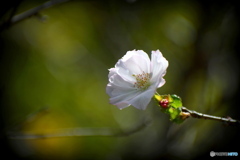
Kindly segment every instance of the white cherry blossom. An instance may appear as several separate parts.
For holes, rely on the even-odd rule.
[[[119,59],[114,68],[109,69],[109,76],[108,74],[109,82],[106,87],[106,91],[110,98],[110,103],[117,106],[120,110],[131,105],[138,109],[145,110],[151,99],[155,93],[157,89],[165,84],[163,77],[166,73],[166,70],[168,66],[168,61],[163,57],[162,53],[158,50],[152,52],[150,61],[148,54],[141,50],[132,50],[134,51],[129,51],[120,59]]]

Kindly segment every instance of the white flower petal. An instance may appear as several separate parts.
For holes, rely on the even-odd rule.
[[[139,55],[135,55],[135,56],[130,58],[126,61],[124,63],[124,68],[127,68],[129,71],[129,73],[134,74],[141,74],[143,72],[147,73],[150,72],[150,61],[149,59],[145,59],[144,57]]]
[[[109,71],[108,77],[109,79],[112,75],[116,74],[116,68],[110,68]]]
[[[117,103],[119,104],[114,104],[120,109],[122,109],[127,107],[130,106],[129,104],[125,103]]]
[[[139,95],[139,92],[135,91],[137,90],[133,90],[128,92],[120,91],[118,92],[121,93],[117,96],[115,96],[110,98],[110,103],[115,105],[121,103],[126,103],[130,105],[129,101],[134,98],[138,95]]]
[[[151,67],[152,75],[151,82],[157,82],[159,83],[161,79],[158,79],[164,76],[166,72],[166,70],[168,66],[168,61],[163,57],[161,52],[158,50],[156,51],[152,51],[151,60]]]
[[[125,62],[127,60],[136,54],[136,50],[131,50],[133,51],[129,51],[120,59]]]
[[[133,91],[133,89],[128,87],[123,86],[123,87],[115,85],[116,84],[110,83],[107,85],[106,91],[107,93],[110,97],[116,97],[123,94],[128,93]]]
[[[136,50],[137,54],[143,56],[144,58],[149,60],[150,61],[148,54],[142,50],[137,50],[137,52]]]
[[[130,103],[133,106],[138,109],[145,110],[151,99],[156,91],[155,89],[150,89],[146,90],[145,92],[143,92],[136,97],[131,100]]]
[[[138,51],[135,50],[131,50],[133,51],[129,51],[126,53],[127,54],[123,56],[122,59],[124,61],[125,61],[134,56],[137,55],[143,56],[145,59],[149,59],[148,54],[141,50],[136,50]]]
[[[161,78],[159,84],[157,84],[157,88],[159,88],[163,86],[166,82],[165,79]]]
[[[125,81],[122,77],[117,74],[113,74],[115,75],[112,75],[109,79],[110,84],[113,84],[115,86],[119,86],[121,88],[128,88],[132,89],[133,87],[133,83],[129,82],[130,81]]]
[[[126,68],[126,67],[123,61],[119,60],[117,64],[115,66],[116,70],[118,75],[122,77],[124,80],[134,83],[135,79],[132,75],[134,74],[128,70],[130,69]]]
[[[150,72],[150,60],[147,54],[144,52],[140,50],[138,51],[128,51],[126,55],[121,59],[119,60],[115,66],[117,73],[124,79],[130,81],[135,81],[135,79],[133,76],[133,75],[140,74],[143,72],[148,73]]]

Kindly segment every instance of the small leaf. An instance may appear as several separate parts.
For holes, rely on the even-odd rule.
[[[180,97],[174,94],[172,95],[170,95],[170,96],[172,100],[171,106],[175,108],[179,108],[182,107],[182,101]]]
[[[169,110],[170,120],[172,121],[176,119],[178,116],[179,118],[179,116],[181,112],[180,108],[176,108],[170,107]]]
[[[159,101],[158,102],[162,100],[162,96],[160,95],[155,94],[154,96],[155,100]]]

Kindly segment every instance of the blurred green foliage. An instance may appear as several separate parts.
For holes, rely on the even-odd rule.
[[[157,91],[161,94],[177,94],[182,98],[184,106],[197,111],[218,116],[228,115],[239,120],[239,108],[235,107],[239,83],[239,66],[237,56],[239,35],[238,8],[232,1],[217,4],[203,1],[167,1],[119,0],[117,1],[72,1],[51,7],[40,12],[41,18],[31,17],[1,32],[1,111],[4,133],[9,130],[43,134],[55,129],[79,127],[109,127],[125,129],[133,128],[138,124],[148,119],[152,120],[151,125],[132,135],[124,137],[87,137],[31,140],[7,140],[9,147],[19,158],[28,159],[154,159],[162,158],[175,159],[193,159],[199,156],[209,156],[210,151],[237,151],[234,147],[238,141],[236,128],[226,128],[217,122],[189,119],[180,125],[172,124],[167,116],[161,112],[153,101],[144,112],[131,107],[120,111],[116,107],[109,104],[105,89],[108,79],[108,71],[128,50],[139,49],[143,50],[150,54],[152,50],[160,50],[169,62],[169,67],[165,78],[167,83]],[[44,1],[22,1],[18,7],[17,14],[40,4]],[[1,15],[2,20],[7,18]]]

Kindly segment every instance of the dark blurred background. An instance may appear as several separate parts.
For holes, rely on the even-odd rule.
[[[137,159],[141,160],[174,159],[193,159],[209,157],[210,151],[221,152],[240,152],[239,143],[239,128],[231,126],[226,126],[219,122],[204,120],[189,119],[180,125],[170,123],[168,116],[161,112],[154,102],[150,103],[146,111],[142,111],[129,107],[120,111],[116,107],[109,104],[105,89],[108,79],[108,71],[128,50],[141,49],[150,54],[152,50],[160,50],[169,62],[169,67],[165,76],[166,84],[157,91],[161,94],[177,94],[182,98],[184,106],[199,112],[220,116],[229,116],[240,120],[239,95],[239,12],[240,6],[234,1],[214,1],[198,0],[194,1],[162,0],[158,1],[144,0],[107,0],[103,1],[87,0],[66,2],[41,11],[38,15],[31,17],[11,26],[1,24],[0,39],[0,71],[1,79],[0,83],[1,147],[1,157],[5,156],[9,159],[97,159],[114,160]],[[24,140],[9,139],[8,133],[48,134],[53,130],[66,128],[85,127],[107,127],[125,130],[133,128],[150,119],[152,124],[131,135],[123,137],[78,137]],[[0,6],[0,16],[2,24],[8,21],[10,17],[40,5],[46,1],[36,1],[25,0],[23,1],[7,1]]]

